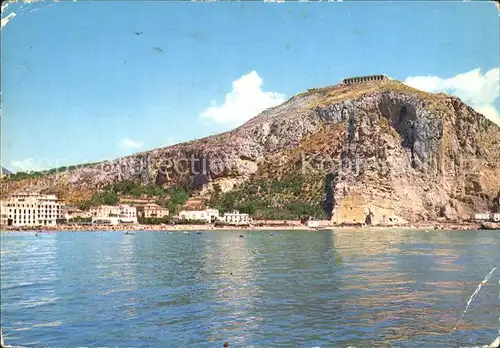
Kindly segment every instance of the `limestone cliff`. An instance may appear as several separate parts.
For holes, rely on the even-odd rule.
[[[433,220],[440,217],[465,218],[473,212],[487,210],[500,190],[500,128],[456,98],[441,94],[431,94],[416,90],[396,81],[388,80],[313,89],[295,96],[281,105],[267,110],[236,129],[222,134],[76,169],[34,179],[4,183],[5,193],[28,189],[53,192],[70,201],[84,200],[97,190],[113,183],[127,180],[171,186],[201,176],[199,183],[209,193],[215,182],[224,191],[231,191],[235,184],[260,180],[282,180],[298,174],[308,181],[308,189],[317,191],[310,197],[326,197],[327,215],[331,214],[335,222],[395,223],[403,221]],[[326,193],[324,181],[327,176],[328,182]],[[313,181],[319,181],[322,185],[315,185]],[[208,173],[193,175],[193,169],[198,173]]]

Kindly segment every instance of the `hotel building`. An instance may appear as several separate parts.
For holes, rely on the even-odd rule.
[[[64,219],[64,205],[60,203],[55,195],[44,195],[37,193],[20,193],[12,195],[6,200],[1,202],[1,224],[8,226],[55,226],[58,220]]]

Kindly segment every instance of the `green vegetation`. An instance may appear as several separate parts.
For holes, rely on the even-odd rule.
[[[54,168],[48,170],[40,171],[20,172],[14,173],[8,176],[2,178],[2,181],[7,182],[17,181],[27,179],[31,179],[40,178],[47,175],[55,174],[67,171],[76,170],[74,169],[82,168],[98,164],[99,162],[89,163],[77,165],[65,166]]]
[[[228,193],[219,193],[213,196],[209,205],[213,208],[217,208],[223,213],[236,209],[243,213],[248,213],[255,219],[263,219],[286,220],[301,219],[306,216],[316,218],[324,218],[323,200],[324,180],[321,176],[315,177],[305,178],[301,176],[296,176],[291,178],[279,181],[275,180],[267,181],[263,180],[248,182]]]
[[[25,179],[29,179],[38,178],[43,176],[42,172],[18,172],[9,175],[2,178],[2,181],[9,182],[13,181],[17,181]]]
[[[186,202],[191,196],[192,192],[188,185],[179,185],[170,188],[166,190],[166,196],[156,201],[156,203],[168,209],[170,215],[177,214],[180,209]]]

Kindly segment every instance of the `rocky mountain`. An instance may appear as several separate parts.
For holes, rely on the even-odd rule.
[[[332,86],[308,90],[293,97],[281,105],[266,110],[243,125],[231,131],[201,139],[36,178],[4,182],[4,194],[26,189],[57,193],[64,199],[74,202],[88,199],[95,191],[125,180],[143,183],[154,183],[167,187],[190,181],[205,193],[219,197],[230,192],[253,192],[245,196],[234,196],[233,204],[241,204],[253,197],[261,197],[261,204],[283,209],[293,200],[322,206],[326,216],[337,222],[400,223],[444,218],[453,219],[466,218],[475,211],[484,211],[491,207],[500,190],[500,128],[455,97],[419,91],[394,80],[385,80]],[[283,187],[280,194],[266,195],[263,188],[266,182],[293,182],[295,187]]]

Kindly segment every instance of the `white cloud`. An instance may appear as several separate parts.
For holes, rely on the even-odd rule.
[[[430,92],[443,92],[457,96],[476,110],[494,122],[500,125],[500,113],[494,104],[498,99],[500,92],[500,68],[497,67],[488,71],[482,75],[479,68],[448,78],[443,78],[435,76],[411,76],[406,79],[404,83],[418,89]]]
[[[128,150],[129,149],[138,149],[142,147],[143,145],[143,143],[138,141],[135,141],[129,138],[124,138],[118,143],[118,147],[124,149]]]
[[[11,166],[13,170],[17,171],[26,172],[33,171],[37,171],[41,170],[41,168],[40,163],[36,163],[33,158],[28,158],[21,160],[17,160],[11,161]]]
[[[227,126],[238,126],[266,109],[280,104],[285,101],[285,95],[277,92],[266,92],[262,90],[263,80],[255,71],[253,71],[232,82],[232,90],[226,94],[225,99],[223,104],[219,106],[215,100],[211,101],[211,105],[202,112],[201,117],[215,122],[215,123]]]

